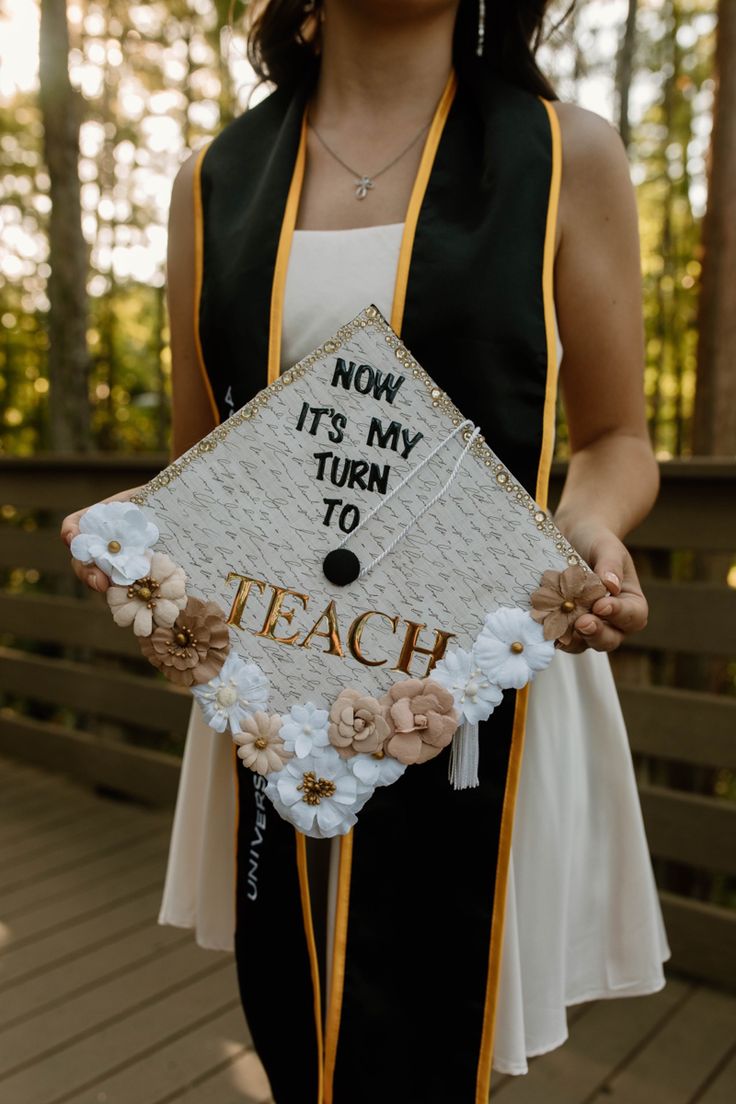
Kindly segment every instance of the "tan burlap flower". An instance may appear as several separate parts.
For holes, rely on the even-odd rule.
[[[229,635],[224,612],[213,602],[205,602],[190,596],[184,610],[180,612],[172,626],[156,626],[150,636],[139,638],[141,650],[151,664],[161,670],[166,677],[176,684],[187,686],[205,683],[215,676],[222,666],[230,649]]]
[[[186,577],[184,570],[163,553],[157,551],[152,556],[147,574],[127,586],[110,586],[105,595],[116,625],[126,627],[132,625],[136,636],[149,636],[154,625],[172,626],[180,611],[186,607],[187,599],[185,591]]]
[[[595,573],[585,571],[580,565],[573,565],[561,572],[550,570],[544,572],[540,587],[531,594],[531,617],[537,622],[543,624],[545,640],[557,640],[562,644],[569,644],[572,640],[575,620],[589,611],[594,603],[609,592]]]
[[[427,679],[410,679],[392,685],[386,697],[392,731],[385,745],[385,751],[403,764],[423,763],[436,756],[450,742],[459,722],[459,717],[454,708],[454,699],[452,694],[437,682]]]
[[[284,741],[280,734],[281,724],[281,716],[271,715],[259,711],[243,720],[242,731],[233,733],[233,740],[238,746],[237,754],[246,767],[263,776],[281,770],[287,761],[292,758],[292,753],[286,750]]]
[[[329,726],[328,731],[330,742],[344,759],[361,752],[373,754],[381,750],[390,730],[385,713],[385,706],[372,697],[359,691],[349,688],[342,691],[332,706],[329,715]]]

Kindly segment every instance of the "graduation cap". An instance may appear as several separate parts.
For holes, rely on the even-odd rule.
[[[110,572],[113,584],[106,594],[116,621],[136,631],[144,655],[172,681],[191,688],[212,728],[235,740],[243,766],[266,776],[266,792],[282,815],[310,836],[346,833],[377,786],[388,785],[451,745],[449,775],[456,788],[477,785],[478,728],[510,688],[520,688],[555,657],[555,640],[570,638],[572,622],[606,590],[538,504],[496,456],[475,426],[425,372],[374,306],[370,306],[155,477],[130,503],[100,504],[85,512],[71,553]]]

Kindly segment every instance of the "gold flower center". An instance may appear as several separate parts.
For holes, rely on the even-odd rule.
[[[112,539],[114,540],[109,541],[107,547],[111,553],[115,553],[120,552],[122,546],[119,541]]]
[[[566,599],[561,606],[562,611],[569,613],[573,611],[575,607],[575,605],[573,601],[569,599]]]
[[[128,588],[127,595],[129,599],[137,599],[147,604],[154,605],[153,601],[159,585],[157,580],[150,577],[146,577],[137,580]]]
[[[175,630],[173,633],[173,642],[169,649],[170,653],[174,654],[183,655],[186,650],[197,646],[197,638],[191,629],[187,627],[175,626]]]
[[[524,644],[519,641],[515,641],[510,644],[510,649],[513,654],[521,654],[524,650]]]
[[[333,781],[323,778],[318,778],[313,770],[303,773],[303,781],[296,788],[304,792],[302,800],[309,805],[319,805],[323,797],[330,797],[336,792],[336,786]]]
[[[261,736],[257,738],[254,742],[254,746],[259,750],[263,750],[268,746],[265,738]]]

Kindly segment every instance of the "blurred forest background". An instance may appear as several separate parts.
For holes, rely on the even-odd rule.
[[[158,451],[168,447],[170,359],[163,283],[167,211],[172,180],[181,161],[245,107],[254,85],[242,34],[243,5],[226,0],[0,0],[0,323],[0,455],[29,455],[44,451]],[[628,150],[639,207],[645,301],[647,410],[659,458],[736,453],[734,374],[734,314],[723,287],[735,287],[736,77],[736,3],[727,0],[578,0],[557,31],[553,25],[567,13],[568,2],[554,4],[539,58],[562,98],[594,109],[616,125]],[[732,57],[715,92],[718,38],[723,57]],[[562,418],[557,453],[566,455]]]

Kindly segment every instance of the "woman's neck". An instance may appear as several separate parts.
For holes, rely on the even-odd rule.
[[[346,119],[368,139],[382,130],[402,131],[429,121],[447,80],[452,64],[452,43],[457,0],[436,0],[425,4],[408,3],[404,0],[374,0],[348,4],[341,0],[325,0],[320,74],[310,114],[316,125],[337,130]]]

